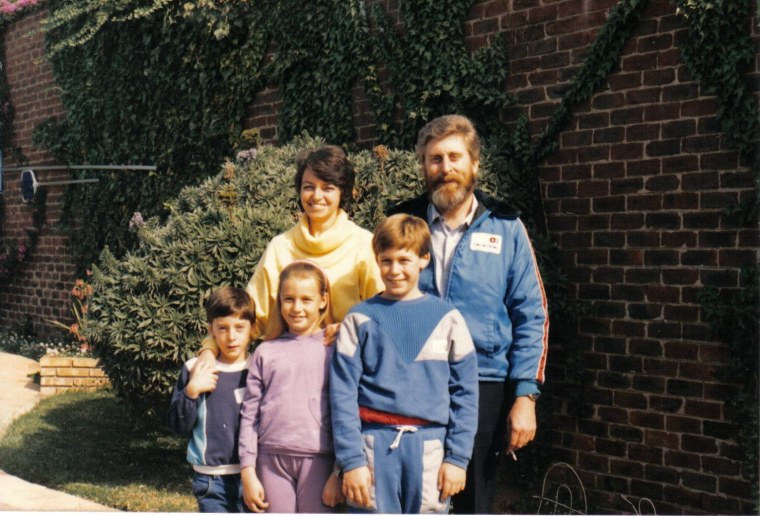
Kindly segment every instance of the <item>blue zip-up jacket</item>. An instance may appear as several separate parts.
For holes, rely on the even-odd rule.
[[[478,205],[473,221],[456,248],[452,262],[447,292],[439,293],[435,283],[435,260],[421,273],[419,284],[421,290],[438,296],[453,304],[462,314],[470,331],[476,348],[480,381],[510,381],[514,386],[514,395],[518,396],[540,392],[540,386],[543,382],[547,354],[549,321],[546,296],[533,250],[526,230],[517,213],[503,203],[476,190]],[[430,202],[426,194],[390,209],[388,214],[405,213],[417,216],[427,221],[427,212]]]

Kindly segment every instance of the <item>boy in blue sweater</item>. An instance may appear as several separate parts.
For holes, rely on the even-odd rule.
[[[430,235],[426,222],[410,215],[400,214],[388,218],[377,227],[373,240],[373,247],[385,287],[384,292],[353,307],[341,325],[331,367],[330,384],[334,443],[337,462],[343,473],[343,492],[350,504],[365,510],[387,513],[448,512],[449,497],[463,490],[477,424],[478,384],[474,346],[463,317],[450,303],[419,291],[417,279],[430,260]]]
[[[192,435],[187,450],[187,459],[194,468],[193,492],[197,499],[200,512],[244,512],[238,448],[240,411],[246,384],[249,362],[248,350],[252,326],[255,322],[254,303],[244,289],[230,287],[222,287],[213,292],[205,304],[209,330],[220,350],[215,366],[209,366],[193,357],[184,364],[172,396],[168,417],[170,430],[178,435]]]

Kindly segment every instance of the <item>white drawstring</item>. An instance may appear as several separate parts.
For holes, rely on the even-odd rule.
[[[398,432],[395,438],[388,449],[395,449],[399,446],[402,435],[406,432],[414,433],[417,431],[417,427],[413,426],[404,425],[402,426],[397,426],[396,428]]]

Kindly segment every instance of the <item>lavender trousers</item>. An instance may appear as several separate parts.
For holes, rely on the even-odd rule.
[[[273,513],[332,513],[334,509],[323,504],[322,499],[323,488],[333,470],[334,456],[326,455],[299,456],[259,452],[256,465],[257,474],[266,494],[266,499],[270,504],[266,512]]]

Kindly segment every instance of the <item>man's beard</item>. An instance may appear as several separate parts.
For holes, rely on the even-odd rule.
[[[440,178],[433,182],[429,182],[428,187],[430,194],[430,200],[439,212],[443,214],[461,205],[467,199],[474,189],[475,184],[474,175],[470,174],[468,177],[461,180],[456,180],[456,187],[452,190],[449,184],[446,183],[445,176]]]

